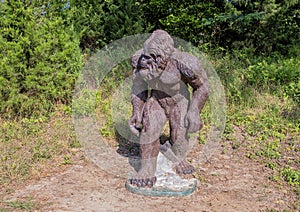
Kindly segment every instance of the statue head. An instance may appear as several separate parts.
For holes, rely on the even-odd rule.
[[[152,33],[150,37],[145,41],[143,50],[141,55],[136,66],[139,71],[140,75],[144,78],[150,80],[159,77],[163,70],[165,69],[166,65],[174,50],[174,42],[170,35],[166,32],[162,30],[157,30]]]
[[[143,53],[146,57],[150,57],[154,59],[157,63],[158,67],[159,67],[165,63],[170,57],[174,50],[174,42],[170,35],[165,31],[161,30],[157,30],[152,33],[152,34],[146,41],[144,44]]]

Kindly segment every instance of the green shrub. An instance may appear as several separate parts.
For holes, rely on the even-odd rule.
[[[54,102],[69,103],[71,99],[74,82],[81,67],[81,53],[79,47],[79,38],[73,31],[71,27],[67,26],[63,17],[58,15],[44,14],[42,9],[37,2],[29,4],[18,1],[6,1],[1,3],[1,9],[2,17],[0,20],[0,28],[1,32],[0,39],[0,100],[0,113],[6,117],[19,116],[25,116],[45,114],[51,110]]]
[[[279,89],[283,88],[285,94],[294,100],[295,102],[300,103],[300,60],[296,58],[285,59],[279,58],[276,62],[267,60],[271,58],[267,58],[267,59],[250,66],[247,73],[247,78],[248,84],[255,87],[264,89],[268,89],[273,92]]]

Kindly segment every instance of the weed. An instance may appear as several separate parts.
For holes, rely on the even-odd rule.
[[[282,169],[280,172],[283,177],[285,181],[291,185],[299,185],[300,183],[300,170],[294,170],[289,167],[285,167],[287,168]]]
[[[238,142],[234,142],[232,146],[232,149],[238,149],[240,147],[240,143]]]
[[[269,180],[279,183],[281,182],[281,177],[279,175],[275,174],[274,174],[270,176],[269,179]]]
[[[4,202],[4,204],[8,207],[7,210],[8,211],[10,209],[15,210],[19,210],[34,211],[39,209],[41,204],[38,202],[34,201],[32,197],[30,197],[23,201],[19,200],[17,200]],[[6,210],[4,207],[4,211]]]
[[[195,176],[200,182],[204,183],[208,183],[208,180],[203,176],[199,174],[195,174]]]
[[[271,170],[275,170],[276,168],[276,164],[274,162],[270,162],[268,163],[267,163],[266,167],[270,168]]]
[[[62,164],[65,165],[73,164],[72,163],[70,155],[66,155],[64,158],[64,160]]]
[[[270,159],[275,158],[279,158],[280,156],[280,152],[278,151],[279,145],[277,141],[273,141],[275,142],[267,142],[267,144],[260,149],[257,153],[257,155],[262,156],[263,156]]]

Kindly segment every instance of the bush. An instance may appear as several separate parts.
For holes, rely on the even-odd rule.
[[[0,13],[2,13],[2,17],[0,20],[0,28],[1,32],[0,39],[0,50],[1,54],[0,63],[0,113],[7,117],[11,117],[16,115],[23,116],[46,114],[51,110],[55,102],[69,103],[71,100],[74,82],[81,67],[81,53],[79,47],[79,39],[70,26],[67,26],[62,16],[51,14],[51,10],[46,12],[37,2],[33,3],[22,3],[18,1],[6,1],[1,3]],[[54,4],[50,6],[56,8]]]
[[[271,93],[279,89],[279,88],[283,88],[284,93],[291,98],[300,105],[300,60],[296,58],[285,59],[279,58],[276,62],[268,61],[269,57],[267,59],[250,66],[247,75],[247,80],[249,84],[253,86],[258,87],[265,89],[271,89]]]

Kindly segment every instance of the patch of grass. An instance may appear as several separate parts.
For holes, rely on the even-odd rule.
[[[267,145],[262,146],[260,150],[255,153],[259,156],[262,156],[268,159],[276,158],[274,159],[280,158],[280,152],[278,151],[279,147],[279,141],[277,140],[273,141],[270,141],[265,144]]]
[[[252,96],[261,104],[251,107],[248,105],[242,105],[238,107],[231,107],[228,112],[227,117],[227,125],[224,134],[224,140],[229,141],[230,144],[235,151],[245,151],[245,156],[264,165],[272,170],[269,179],[281,185],[285,181],[296,189],[299,183],[299,162],[300,154],[298,150],[300,143],[300,133],[298,125],[299,120],[299,116],[290,116],[286,114],[293,114],[297,107],[298,106],[287,98],[283,98],[266,93],[262,93],[256,92],[256,96]],[[295,171],[287,168],[283,169],[283,167],[295,167]]]
[[[281,176],[278,176],[280,175],[273,173],[275,174],[273,174],[269,177],[269,181],[270,180],[274,182],[278,182],[276,183],[280,184],[282,180]]]
[[[266,166],[267,167],[271,169],[271,170],[275,170],[277,167],[275,163],[271,161],[272,162],[267,163]]]
[[[41,205],[39,202],[33,200],[33,198],[28,198],[25,200],[17,200],[4,202],[5,208],[1,209],[0,207],[0,211],[9,211],[13,210],[13,211],[17,210],[34,211],[39,210]]]
[[[64,165],[68,165],[72,164],[71,157],[70,155],[66,155],[64,158],[64,160],[62,164]]]
[[[10,120],[0,119],[0,125],[2,126],[0,129],[0,185],[0,195],[7,193],[11,186],[16,185],[20,185],[28,179],[34,179],[46,175],[59,168],[60,164],[67,161],[65,157],[67,155],[71,155],[72,148],[79,148],[80,144],[76,138],[73,124],[71,116],[63,112],[60,106],[57,106],[56,111],[52,113],[51,117],[30,118],[26,118],[19,120]]]
[[[110,138],[115,137],[113,122],[112,111],[111,105],[112,103],[112,96],[107,97],[104,96],[104,92],[106,96],[108,94],[106,93],[101,90],[99,102],[101,102],[101,104],[99,104],[99,112],[96,114],[100,115],[98,117],[99,120],[104,120],[104,123],[100,128],[101,135],[107,138]],[[112,95],[112,93],[110,94]]]
[[[285,167],[287,168],[282,169],[280,172],[283,177],[285,181],[291,185],[300,185],[300,170],[294,170],[289,167]]]
[[[126,60],[115,67],[107,74],[101,83],[99,90],[97,94],[96,105],[96,118],[100,126],[100,131],[102,136],[108,139],[112,139],[116,137],[114,125],[117,123],[113,123],[112,108],[113,95],[118,91],[121,96],[123,93],[119,90],[121,85],[127,77],[131,76],[132,73],[131,70],[130,60]],[[120,101],[123,101],[124,97],[120,96]],[[128,105],[128,102],[124,103]]]

